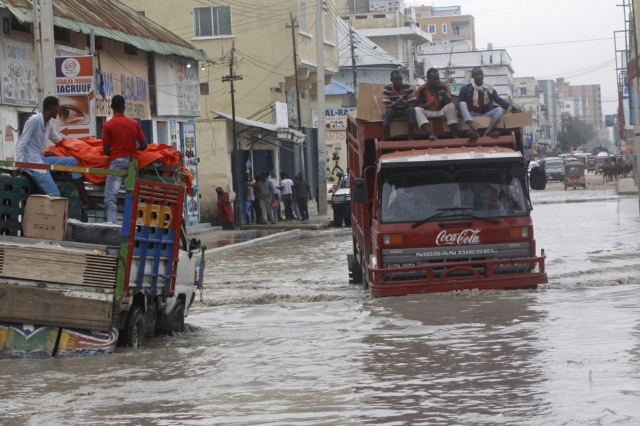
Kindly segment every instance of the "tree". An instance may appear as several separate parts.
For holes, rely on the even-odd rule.
[[[575,117],[566,113],[562,115],[562,130],[558,135],[558,143],[562,151],[569,151],[571,147],[577,148],[577,147],[585,145],[596,135],[592,125],[586,122],[580,117]]]

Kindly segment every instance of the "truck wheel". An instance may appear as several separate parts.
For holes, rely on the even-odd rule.
[[[354,255],[348,255],[348,262],[349,280],[349,284],[362,284],[362,270]]]
[[[363,262],[362,269],[362,286],[365,291],[368,291],[369,287],[369,285],[367,277],[367,269],[366,264],[367,263]]]
[[[334,210],[334,214],[333,221],[334,227],[342,227],[342,220],[343,220],[341,215],[335,211]]]
[[[168,335],[174,336],[178,333],[183,333],[185,330],[184,320],[185,318],[185,308],[183,303],[181,299],[178,299],[176,303],[168,331]]]
[[[144,316],[139,306],[134,306],[128,314],[124,330],[123,337],[125,346],[130,347],[136,347],[143,346],[145,334],[145,323]]]

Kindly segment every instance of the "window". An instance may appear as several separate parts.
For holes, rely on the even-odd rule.
[[[527,95],[527,88],[525,87],[520,87],[520,95]]]
[[[136,12],[141,15],[145,17],[146,17],[146,11],[144,10],[137,10]]]
[[[436,25],[434,24],[429,24],[428,26],[428,30],[429,34],[435,34],[436,32]]]
[[[447,24],[442,24],[442,32],[443,34],[447,34]]]
[[[200,95],[209,95],[209,83],[207,82],[203,83],[200,83]]]
[[[231,6],[213,6],[211,7],[196,7],[193,9],[194,23],[194,33],[195,37],[212,37],[232,34],[231,21]]]
[[[325,13],[324,18],[325,27],[324,34],[324,39],[328,41],[332,41],[333,39],[331,20],[331,19],[328,13]]]
[[[67,29],[55,26],[54,27],[54,40],[62,42],[70,43],[70,31]]]
[[[460,27],[458,26],[452,26],[452,31],[453,35],[460,35]]]
[[[137,55],[137,47],[126,43],[124,45],[124,53],[131,55]]]
[[[300,4],[300,23],[299,23],[301,31],[306,32],[308,31],[306,15],[307,13],[306,9],[306,5],[304,1],[301,1]]]
[[[432,46],[436,46],[436,43],[434,42],[430,42],[429,45]]]

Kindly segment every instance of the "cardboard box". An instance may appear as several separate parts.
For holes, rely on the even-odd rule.
[[[384,84],[373,84],[361,83],[358,87],[357,114],[357,119],[370,122],[381,122],[386,109],[383,103],[383,94]]]
[[[486,129],[489,125],[491,121],[491,117],[473,117],[473,121],[477,129]],[[458,130],[467,132],[466,131],[470,130],[470,126],[461,119],[459,121]],[[502,119],[493,127],[499,129],[504,128],[504,119]],[[448,126],[446,128],[448,131]]]
[[[61,197],[50,197],[46,195],[32,195],[27,199],[22,222],[23,233],[25,237],[55,240],[63,240],[66,229],[68,213],[68,199]]]
[[[532,114],[531,110],[526,112],[509,114],[503,115],[504,127],[507,128],[517,128],[522,127],[529,126],[533,125]]]

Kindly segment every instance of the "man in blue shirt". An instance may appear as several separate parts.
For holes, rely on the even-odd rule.
[[[499,132],[493,132],[493,128],[502,117],[504,112],[503,108],[507,109],[511,106],[513,112],[522,112],[501,98],[491,84],[484,83],[484,75],[481,67],[476,67],[472,69],[472,82],[462,87],[459,93],[459,102],[458,107],[464,121],[468,124],[471,129],[467,134],[469,138],[474,139],[479,138],[480,135],[473,121],[472,117],[481,116],[491,117],[491,121],[484,134],[483,137],[495,137],[499,136]]]
[[[42,113],[31,116],[26,122],[16,147],[16,162],[22,162],[53,165],[78,166],[77,160],[72,157],[43,157],[47,138],[55,143],[60,142],[63,138],[57,134],[49,120],[57,118],[59,111],[59,100],[53,96],[44,98]],[[24,172],[28,174],[38,186],[46,195],[60,197],[60,192],[53,179],[49,170],[33,169],[25,169]],[[82,201],[81,208],[102,209],[89,198],[85,190],[82,173],[72,172],[72,176],[78,189]]]

